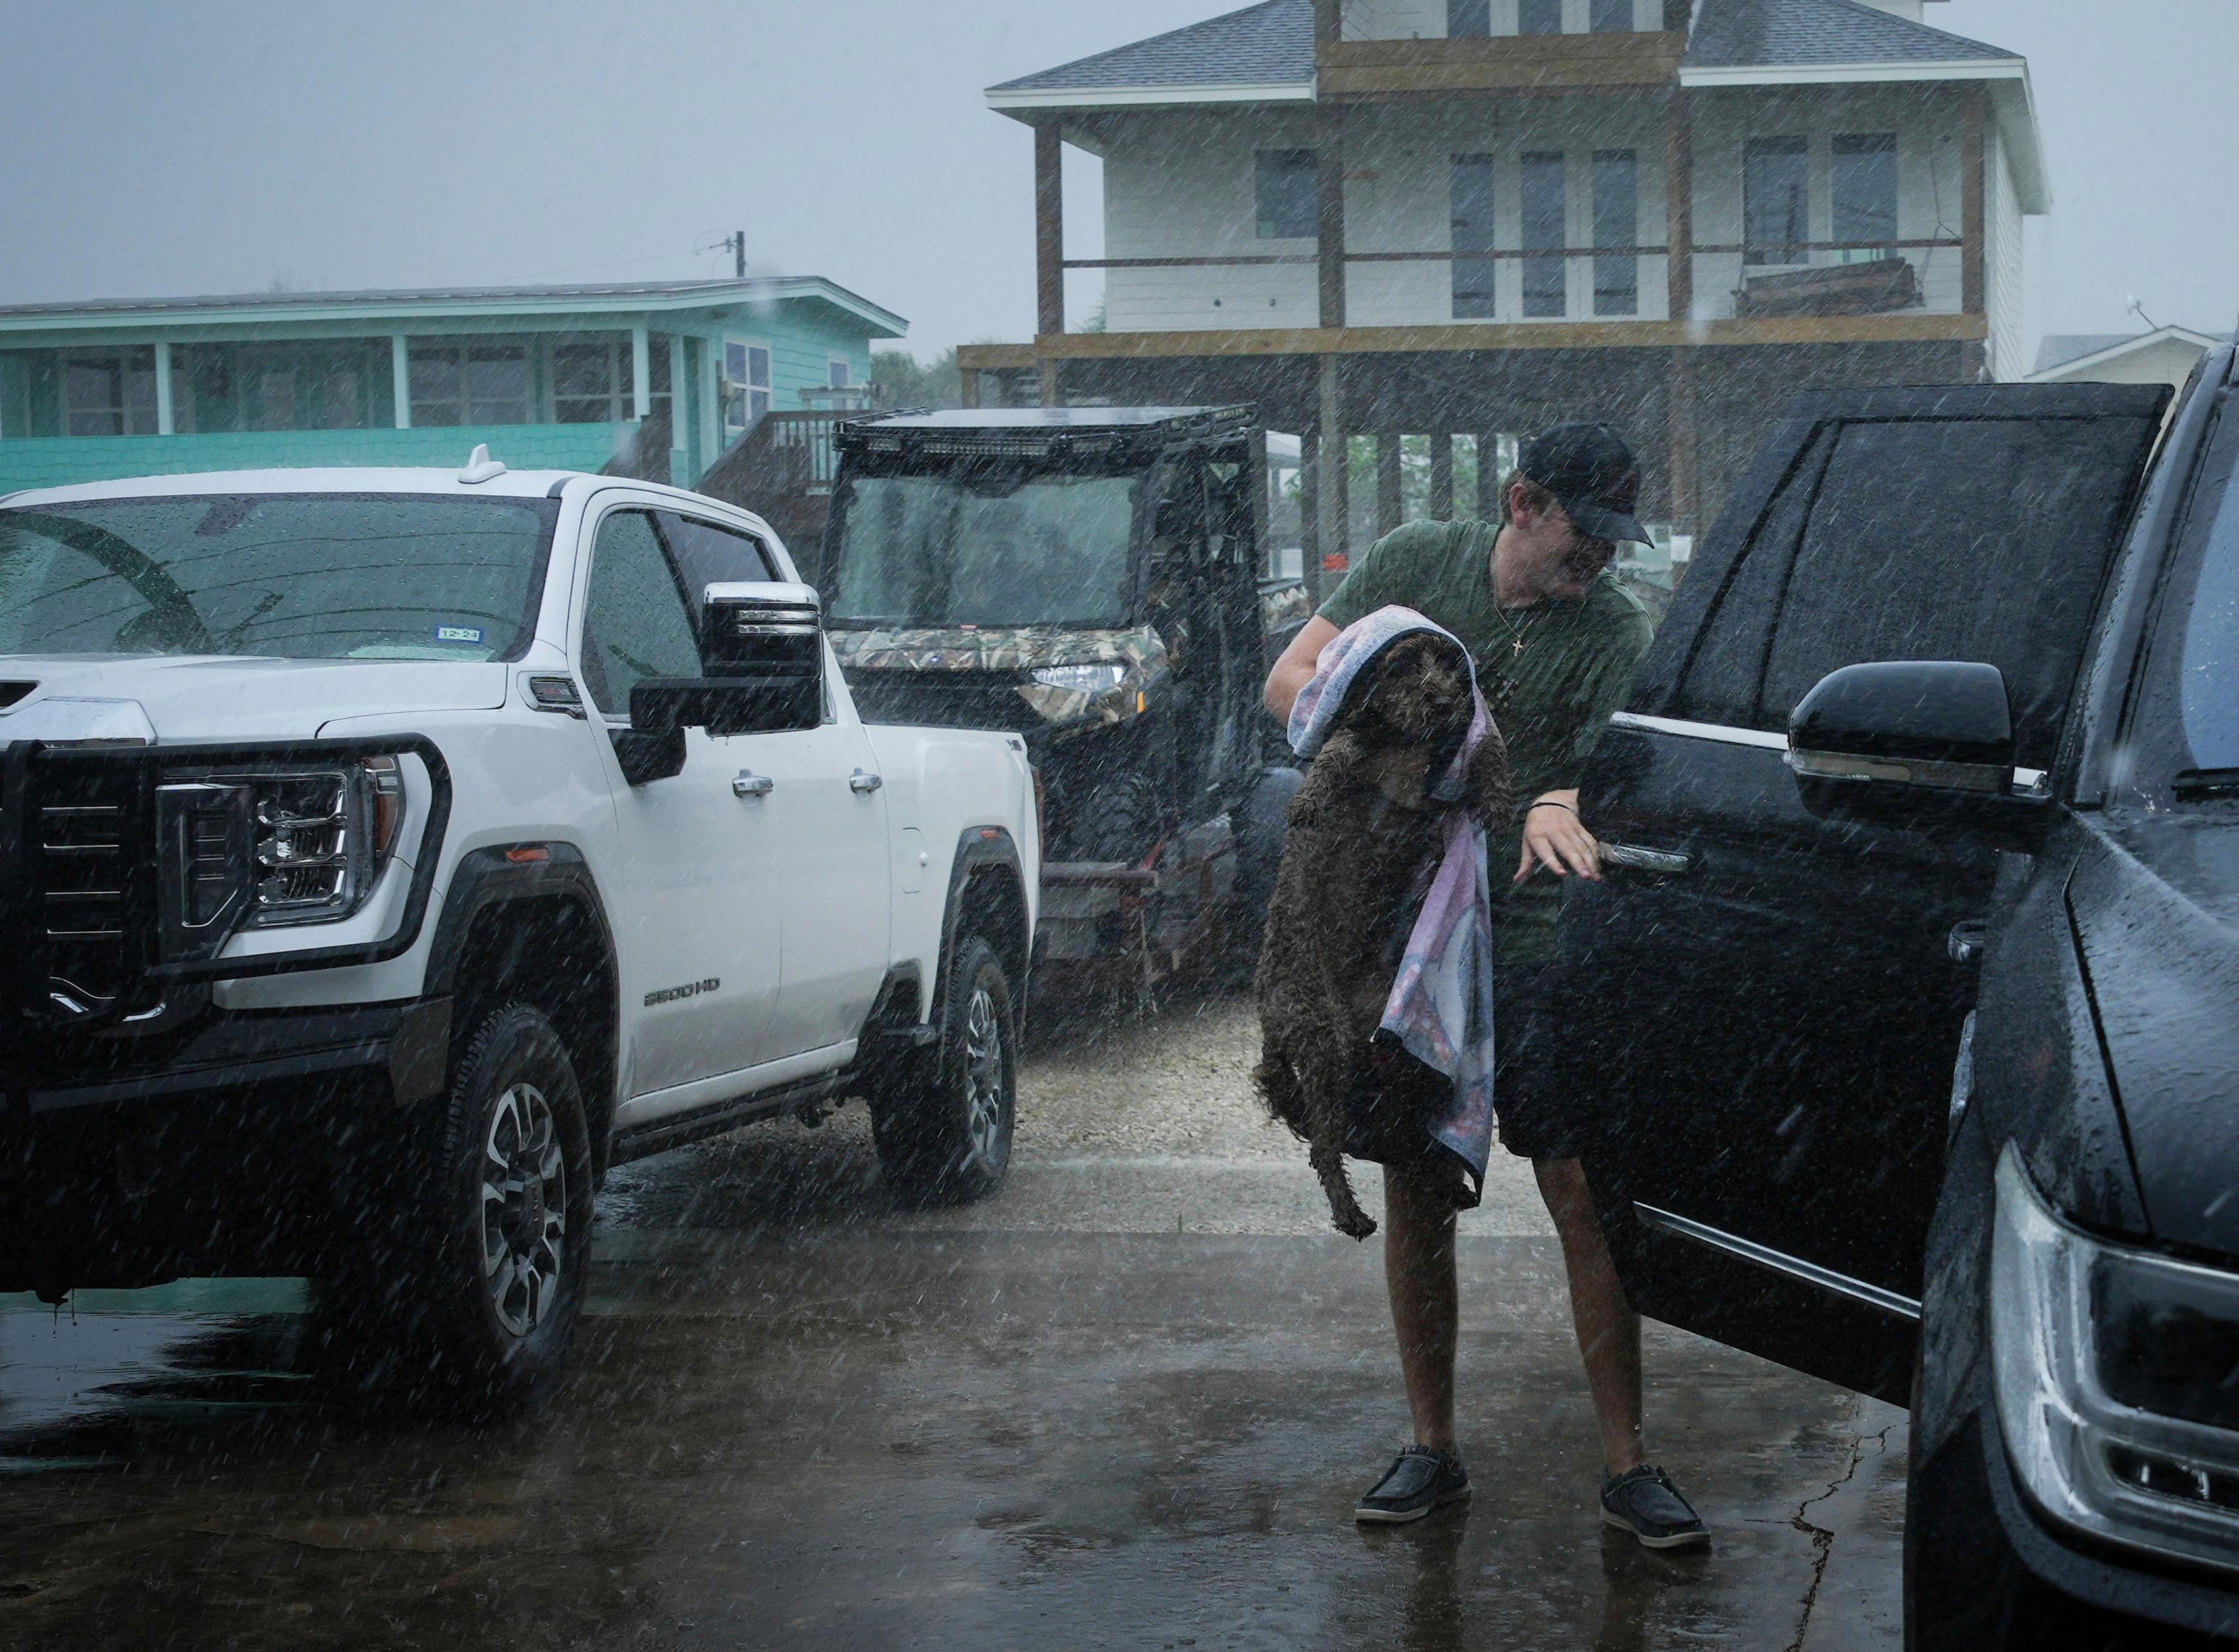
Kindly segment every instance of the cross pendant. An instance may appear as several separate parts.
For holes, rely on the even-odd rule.
[[[1513,640],[1512,646],[1512,655],[1519,658],[1525,647],[1525,640],[1520,636]]]

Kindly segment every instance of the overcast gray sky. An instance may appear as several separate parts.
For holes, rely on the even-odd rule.
[[[1029,133],[982,104],[984,85],[1230,10],[1218,0],[0,0],[8,47],[0,57],[1,302],[250,290],[679,277],[725,272],[728,260],[694,249],[743,225],[757,270],[823,274],[912,318],[911,348],[926,355],[960,341],[1026,336],[1033,312]],[[2056,197],[2052,217],[2031,222],[2028,277],[2032,333],[2126,331],[2130,294],[2157,320],[2227,331],[2239,317],[2239,222],[2228,178],[2239,143],[2239,0],[1950,0],[1928,8],[1935,23],[2029,55]],[[1075,179],[1069,239],[1090,256],[1097,246],[1094,168]]]

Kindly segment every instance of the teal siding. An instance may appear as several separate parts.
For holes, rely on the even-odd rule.
[[[0,492],[144,475],[271,468],[463,466],[475,445],[487,442],[493,456],[516,469],[600,470],[628,440],[631,426],[598,424],[329,431],[210,433],[166,437],[95,437],[0,440]]]
[[[599,470],[628,444],[634,424],[522,424],[484,428],[394,428],[388,339],[403,332],[416,348],[449,339],[528,342],[533,416],[548,420],[554,409],[548,350],[565,340],[628,339],[634,315],[609,311],[579,315],[548,309],[456,320],[402,312],[350,321],[289,325],[264,316],[232,326],[208,318],[170,330],[150,325],[17,329],[0,341],[0,490],[217,469],[355,466],[461,466],[477,441],[512,468]],[[852,385],[868,383],[871,340],[890,331],[826,300],[795,297],[645,314],[658,383],[668,375],[669,337],[685,341],[685,374],[674,398],[670,473],[687,486],[719,457],[728,437],[714,394],[727,338],[766,344],[771,354],[771,405],[775,411],[801,410],[805,389],[828,385],[828,362],[846,360]],[[352,404],[341,415],[371,421],[373,428],[200,430],[181,434],[77,437],[65,435],[57,367],[66,351],[145,350],[151,374],[155,342],[171,339],[176,402],[184,424],[193,407],[231,424],[273,417],[263,395],[277,368],[351,351]],[[285,403],[340,421],[317,375],[297,370]]]

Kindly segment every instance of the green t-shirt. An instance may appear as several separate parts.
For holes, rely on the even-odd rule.
[[[1643,605],[1605,571],[1591,584],[1583,599],[1503,610],[1493,599],[1489,567],[1498,525],[1467,520],[1448,523],[1420,521],[1398,527],[1371,547],[1320,607],[1320,617],[1342,628],[1388,604],[1412,607],[1459,638],[1474,659],[1479,688],[1505,741],[1518,806],[1549,791],[1575,786],[1611,713],[1622,707],[1632,677],[1652,638],[1653,624]],[[1521,815],[1487,836],[1497,951],[1506,960],[1522,962],[1545,958],[1552,948],[1562,881],[1541,868],[1519,886],[1510,882],[1521,853]]]

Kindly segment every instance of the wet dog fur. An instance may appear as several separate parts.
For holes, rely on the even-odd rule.
[[[1459,804],[1440,805],[1428,794],[1464,741],[1472,713],[1470,678],[1450,640],[1418,632],[1386,646],[1349,688],[1348,700],[1293,800],[1255,982],[1264,1040],[1254,1082],[1272,1114],[1306,1143],[1339,1231],[1364,1239],[1377,1228],[1358,1203],[1344,1164],[1350,1097],[1368,1075],[1372,1038],[1380,1021],[1399,954],[1444,843],[1445,808],[1467,807],[1489,826],[1505,818],[1510,805],[1508,766],[1498,730],[1490,730],[1470,761]]]

